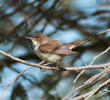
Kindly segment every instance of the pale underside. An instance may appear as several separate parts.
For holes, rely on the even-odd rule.
[[[51,63],[56,63],[63,58],[62,57],[61,55],[51,54],[47,54],[40,52],[38,48],[35,48],[35,52],[39,58],[41,58],[43,61]]]

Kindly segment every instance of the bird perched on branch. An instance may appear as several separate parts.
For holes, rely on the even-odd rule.
[[[61,60],[64,56],[69,55],[71,55],[77,52],[73,51],[74,49],[75,48],[79,46],[80,45],[81,45],[89,40],[91,38],[86,38],[81,40],[75,41],[77,42],[73,42],[66,44],[61,42],[57,40],[53,40],[44,35],[45,34],[40,33],[36,35],[31,37],[25,37],[31,40],[33,44],[35,53],[36,53],[39,58],[46,62],[51,63],[56,63]]]
[[[110,28],[106,30],[95,35],[96,36],[86,38],[81,40],[75,41],[77,42],[73,42],[66,44],[61,42],[57,40],[53,40],[49,38],[45,35],[41,33],[38,33],[37,35],[30,37],[25,37],[31,40],[33,44],[35,53],[36,53],[39,58],[48,63],[56,63],[61,60],[64,56],[69,55],[75,54],[76,52],[74,50],[75,48],[92,39],[97,38],[103,37],[107,32],[110,32]]]

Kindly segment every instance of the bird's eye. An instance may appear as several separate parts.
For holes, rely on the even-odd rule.
[[[36,39],[39,41],[40,41],[40,38]]]
[[[35,40],[38,41],[37,37]]]

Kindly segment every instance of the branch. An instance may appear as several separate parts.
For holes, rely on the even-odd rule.
[[[21,63],[24,64],[35,67],[42,69],[50,70],[54,70],[67,71],[79,71],[83,70],[96,69],[103,69],[108,66],[110,66],[110,63],[107,63],[99,65],[91,65],[85,66],[73,67],[69,67],[61,68],[51,67],[39,64],[28,62],[24,60],[17,58],[5,52],[0,50],[0,54],[4,55],[4,56],[8,57],[13,60]]]
[[[92,96],[99,92],[103,89],[110,84],[110,79],[107,80],[100,85],[96,88],[87,93],[81,95],[72,99],[73,100],[87,100]]]
[[[97,58],[98,58],[109,51],[110,49],[110,47],[107,48],[107,49],[102,52],[98,55],[94,57],[92,61],[90,62],[89,66],[93,64]],[[78,79],[85,71],[86,70],[82,70],[75,79],[73,83],[75,84]],[[110,30],[110,29],[109,29],[103,32],[107,32],[109,30]]]
[[[88,100],[89,98],[97,93],[104,88],[110,84],[110,79],[109,79],[103,83],[102,84],[98,86],[99,87],[95,89],[91,91],[91,92],[85,100]]]
[[[108,74],[109,72],[110,74],[110,66],[106,67],[108,68],[104,68],[106,69],[104,70],[100,73],[93,76],[85,82],[83,82],[85,83],[81,85],[73,90],[72,93],[69,94],[62,99],[63,100],[67,100],[67,98],[69,98],[71,96],[80,89],[84,87],[89,85],[93,85],[97,82],[101,80],[101,79],[106,77]],[[84,96],[88,96],[86,95],[89,93],[85,94],[84,95]],[[75,98],[80,98],[80,96],[76,97]],[[81,100],[79,99],[77,99],[77,100]],[[85,98],[86,97],[84,97],[84,98]],[[74,99],[73,98],[73,100],[74,100]],[[76,99],[75,99],[75,100],[76,100]]]

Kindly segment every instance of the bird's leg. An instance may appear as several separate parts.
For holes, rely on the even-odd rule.
[[[57,71],[58,70],[58,66],[60,66],[56,63],[47,63],[43,65],[51,67],[56,67]]]
[[[53,63],[48,63],[44,61],[43,61],[38,64],[46,66],[49,65]]]
[[[65,70],[65,67],[64,69],[65,65],[61,62],[63,61],[58,61],[56,64],[57,69]]]
[[[53,64],[54,63],[49,63],[44,61],[40,63],[42,64],[42,65],[51,67]],[[42,71],[46,71],[46,67],[42,69],[40,70]]]
[[[53,63],[45,63],[44,65],[46,66],[51,64]]]
[[[38,64],[46,66],[45,63],[47,62],[43,61]],[[41,68],[39,69],[43,72],[46,71],[46,68],[42,68],[41,70]]]
[[[46,62],[44,61],[42,61],[38,64],[42,65]]]

